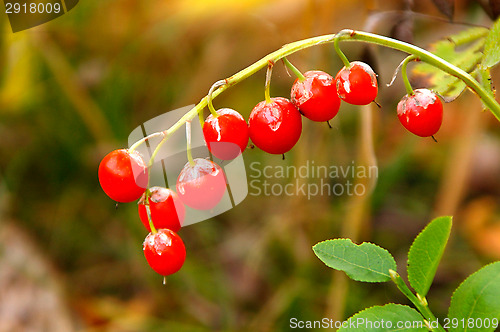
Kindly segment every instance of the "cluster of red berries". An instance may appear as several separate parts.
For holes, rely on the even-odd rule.
[[[203,129],[208,146],[215,155],[222,159],[230,159],[224,153],[228,149],[222,148],[224,143],[232,143],[237,154],[244,150],[249,138],[258,147],[265,152],[273,154],[282,154],[289,151],[299,140],[302,129],[302,115],[313,121],[324,122],[333,119],[339,111],[341,100],[354,105],[365,105],[374,101],[378,92],[377,76],[368,64],[354,60],[348,67],[343,67],[337,74],[335,78],[322,71],[308,71],[300,78],[296,79],[291,89],[291,100],[282,97],[270,98],[259,103],[253,108],[248,121],[248,130],[244,119],[238,112],[228,109],[222,109],[218,111],[219,117],[210,116]],[[442,103],[435,93],[427,89],[419,89],[404,97],[397,106],[398,118],[406,129],[419,136],[425,137],[434,135],[440,128],[442,120]],[[210,148],[215,144],[221,144],[221,151]],[[230,152],[231,157],[236,153]]]
[[[309,71],[297,78],[292,86],[290,100],[282,97],[270,98],[259,103],[253,109],[247,123],[241,114],[231,109],[223,108],[213,112],[204,122],[203,133],[208,148],[213,155],[222,160],[232,160],[244,151],[250,138],[257,147],[270,154],[283,154],[291,149],[299,140],[302,130],[302,115],[313,121],[324,122],[333,119],[339,111],[341,100],[354,105],[365,105],[374,101],[379,91],[376,76],[371,67],[362,62],[355,61],[340,70],[335,78],[322,71]],[[199,158],[189,161],[180,172],[176,185],[176,192],[168,188],[158,187],[147,188],[149,180],[148,169],[142,158],[137,152],[121,149],[109,153],[100,163],[98,174],[100,183],[105,193],[115,201],[125,203],[139,199],[138,210],[140,219],[149,233],[144,241],[143,248],[146,259],[153,270],[164,276],[177,272],[183,265],[186,255],[184,243],[177,233],[183,225],[185,214],[185,206],[199,210],[210,210],[217,206],[226,192],[226,177],[221,167],[211,160]],[[397,109],[399,120],[410,132],[423,137],[435,135],[442,123],[442,103],[435,93],[427,89],[418,89],[407,95],[399,102]]]
[[[302,130],[302,115],[313,121],[322,122],[329,121],[335,117],[340,107],[341,99],[351,104],[364,105],[373,101],[377,95],[378,87],[375,73],[367,64],[360,62],[352,62],[349,68],[344,67],[335,78],[322,71],[308,71],[301,78],[297,78],[291,89],[291,99],[281,97],[271,98],[258,103],[252,110],[247,124],[244,119],[238,112],[228,109],[221,109],[217,111],[218,117],[210,115],[203,128],[205,139],[211,152],[216,156],[222,159],[229,159],[245,149],[249,139],[263,151],[273,154],[283,154],[291,149],[299,140]],[[223,143],[233,143],[234,151],[224,148]],[[220,150],[214,148],[216,144],[220,144]]]
[[[101,186],[104,191],[109,197],[117,202],[126,203],[138,200],[138,215],[144,226],[150,233],[146,236],[143,246],[144,255],[148,263],[154,271],[164,276],[170,275],[178,271],[184,263],[186,255],[185,245],[177,233],[183,225],[186,211],[185,206],[200,210],[211,210],[220,202],[226,190],[225,176],[220,166],[209,160],[198,158],[186,164],[180,173],[176,185],[177,193],[169,188],[159,187],[152,187],[147,190],[148,178],[148,168],[139,153],[123,149],[113,151],[104,157],[99,166],[98,175]]]
[[[364,105],[373,101],[377,95],[378,87],[375,73],[369,66],[361,62],[352,62],[349,68],[343,67],[334,78],[324,71],[308,71],[303,76],[296,79],[291,89],[291,100],[282,97],[272,98],[270,102],[263,101],[256,105],[249,116],[249,132],[252,142],[261,149],[271,154],[282,154],[288,151],[296,144],[300,137],[302,129],[302,123],[301,114],[312,121],[321,122],[329,121],[337,115],[342,100],[348,103],[358,105]]]

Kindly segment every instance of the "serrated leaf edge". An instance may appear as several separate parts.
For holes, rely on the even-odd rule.
[[[495,261],[497,262],[488,263],[490,264],[485,265],[473,273],[469,275],[466,279],[459,284],[459,285],[454,291],[451,297],[450,304],[450,308],[449,306],[447,317],[450,318],[450,314],[449,310],[451,309],[451,304],[453,301],[457,292],[465,283],[465,282],[484,269],[491,266],[496,264],[500,264],[500,261]]]
[[[448,218],[450,221],[448,232],[450,235],[452,226],[453,218],[452,216],[442,216],[434,219],[425,226],[419,233],[415,238],[410,246],[409,253],[408,251],[407,270],[407,275],[408,281],[413,289],[415,290],[413,284],[415,280],[409,272],[408,268],[410,264],[410,252],[412,252],[412,249],[414,244],[417,240],[430,225],[436,220],[442,218]],[[448,239],[443,250],[443,251],[439,260],[440,261],[445,250],[446,246],[447,243],[449,239],[449,235],[448,234]],[[426,296],[426,294],[425,294],[421,294],[419,295]]]
[[[375,246],[383,250],[388,253],[392,260],[392,261],[396,267],[397,266],[396,262],[392,254],[386,249],[378,245],[371,242],[367,242],[365,241],[360,244],[358,244],[354,243],[351,239],[347,238],[335,238],[337,239],[332,239],[326,240],[319,242],[312,247],[314,253],[318,256],[315,249],[314,248],[319,244],[332,241],[345,240],[359,247],[366,243],[366,244],[370,244]],[[368,281],[355,278],[354,278],[345,271],[343,270],[337,269],[327,265],[327,264],[320,259],[320,261],[328,267],[338,271],[341,271],[345,273],[353,280],[363,282],[373,283],[386,282],[384,281]],[[379,272],[368,269],[369,270],[380,275],[389,277],[388,282],[390,279],[390,274],[391,273],[387,272],[387,275]]]
[[[487,68],[491,68],[498,64],[500,62],[498,61],[493,64],[485,64],[485,62],[488,58],[487,57],[487,47],[486,47],[492,33],[496,28],[500,29],[500,18],[498,18],[492,25],[489,30],[491,30],[490,31],[486,37],[485,40],[485,47],[483,51],[484,56],[481,64],[482,66]]]
[[[483,52],[481,52],[486,42],[486,37],[491,29],[478,27],[474,27],[469,29],[435,41],[429,45],[429,51],[436,55],[439,47],[451,46],[455,53],[471,52],[471,56],[477,57],[469,66],[464,67],[464,63],[468,62],[470,58],[461,58],[461,62],[455,62],[449,58],[448,60],[458,67],[470,74],[475,71],[478,66],[483,62]],[[430,64],[424,62],[416,65],[412,70],[412,75],[426,77],[432,77],[440,75],[444,78],[451,80],[445,90],[439,90],[440,94],[445,102],[450,102],[456,99],[466,90],[467,86],[462,80],[438,69]],[[463,44],[471,45],[465,50],[457,51],[457,47]],[[461,36],[467,31],[475,31],[471,36]],[[433,74],[425,69],[426,67],[431,68],[436,72],[442,74]],[[429,88],[436,89],[438,85],[430,83]],[[460,40],[453,39],[460,37]]]
[[[408,308],[414,311],[421,317],[423,324],[424,328],[425,326],[425,320],[423,316],[415,309],[409,306],[395,303],[388,303],[384,305],[377,305],[363,309],[347,319],[346,321],[348,321],[353,318],[371,309],[376,308],[382,308],[390,306],[391,307],[401,307]],[[342,331],[343,330],[342,326],[338,331]]]

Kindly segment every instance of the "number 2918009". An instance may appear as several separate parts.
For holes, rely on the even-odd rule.
[[[451,318],[444,318],[444,328],[449,329],[449,328],[456,329],[470,329],[487,328],[485,329],[493,328],[497,328],[499,325],[499,318],[477,318],[475,319],[471,317],[467,319],[465,318],[459,319],[455,318],[449,319]]]
[[[36,2],[20,4],[21,3],[14,3],[6,2],[5,5],[7,14],[15,14],[22,13],[26,14],[59,13],[62,11],[61,4],[59,3],[36,3]]]

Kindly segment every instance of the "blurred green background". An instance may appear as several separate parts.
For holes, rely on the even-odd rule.
[[[207,92],[212,83],[229,76],[289,42],[346,28],[362,29],[407,40],[423,47],[466,26],[449,22],[450,1],[271,0],[163,1],[82,1],[64,16],[38,27],[12,34],[5,14],[0,15],[0,297],[0,331],[288,331],[290,317],[301,320],[344,319],[367,306],[394,301],[406,302],[392,284],[359,284],[325,267],[314,255],[310,247],[321,240],[348,236],[356,242],[372,241],[392,251],[403,275],[410,242],[434,215],[455,215],[452,237],[427,300],[438,317],[445,317],[451,293],[465,277],[486,263],[500,258],[500,125],[489,112],[481,112],[481,102],[469,91],[445,107],[444,123],[437,137],[439,144],[407,133],[396,118],[396,104],[405,92],[399,77],[391,88],[386,86],[404,55],[397,52],[356,43],[341,44],[349,58],[369,61],[379,74],[381,110],[374,106],[358,107],[343,104],[331,130],[326,125],[304,121],[303,137],[284,161],[255,149],[244,152],[245,163],[300,165],[313,160],[320,165],[379,165],[378,181],[364,183],[371,192],[366,196],[268,197],[249,196],[239,206],[215,218],[180,230],[188,251],[185,266],[163,286],[161,277],[151,270],[143,257],[142,242],[146,233],[138,217],[135,202],[117,207],[101,190],[96,176],[100,159],[111,150],[126,146],[129,132],[142,123],[169,110],[198,102]],[[233,107],[247,118],[253,106],[264,98],[264,70],[215,99],[215,107]],[[320,69],[334,75],[342,65],[330,44],[302,51],[289,58],[300,70]],[[489,26],[492,22],[479,1],[456,0],[452,21]],[[293,80],[279,63],[274,70],[271,95],[288,97]],[[500,82],[498,67],[493,73],[493,82]]]

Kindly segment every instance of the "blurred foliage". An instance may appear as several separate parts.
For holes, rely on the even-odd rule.
[[[470,74],[474,71],[479,71],[478,66],[483,57],[482,50],[485,43],[485,38],[488,34],[489,30],[484,28],[479,28],[475,27],[464,31],[456,35],[450,36],[445,40],[442,40],[432,45],[431,51],[438,56]],[[450,102],[456,99],[465,89],[466,85],[463,81],[444,72],[426,63],[419,63],[414,70],[415,73],[429,79],[425,82],[425,86],[430,88],[437,93]],[[458,51],[456,50],[460,45],[462,49]],[[463,46],[467,43],[467,47]]]
[[[399,266],[404,266],[405,253],[416,234],[434,215],[455,214],[456,228],[428,299],[440,317],[444,317],[451,292],[467,275],[492,259],[499,259],[500,138],[499,125],[490,114],[481,112],[480,101],[468,92],[446,106],[444,124],[437,137],[439,143],[410,136],[398,122],[394,109],[404,90],[399,80],[390,88],[385,86],[403,56],[391,50],[369,48],[378,68],[382,109],[343,105],[331,131],[326,125],[304,121],[303,137],[283,163],[301,166],[312,159],[319,165],[349,165],[372,146],[361,129],[360,117],[370,111],[373,127],[373,148],[379,168],[378,182],[371,195],[361,200],[354,197],[317,196],[310,200],[303,197],[249,197],[237,207],[216,218],[180,230],[189,253],[184,268],[161,286],[161,278],[148,268],[141,249],[145,234],[134,203],[116,206],[101,191],[97,179],[98,162],[108,151],[125,146],[129,132],[141,123],[167,111],[200,101],[214,81],[227,77],[290,41],[349,28],[370,30],[385,35],[402,30],[392,28],[404,20],[404,31],[418,45],[426,46],[440,38],[464,30],[464,25],[451,23],[431,1],[329,1],[325,0],[163,1],[81,1],[70,13],[37,28],[11,34],[5,14],[0,20],[2,31],[0,38],[0,229],[11,229],[23,234],[22,241],[0,242],[0,256],[9,256],[17,246],[32,245],[48,267],[39,278],[9,261],[0,260],[0,272],[8,266],[17,278],[32,280],[38,287],[52,289],[39,280],[48,279],[57,282],[59,299],[70,309],[50,312],[53,320],[71,321],[75,331],[287,331],[290,317],[314,321],[326,316],[339,321],[364,308],[399,296],[393,286],[352,285],[332,274],[314,255],[311,246],[319,241],[352,233],[354,242],[366,240],[378,243],[395,254]],[[264,98],[264,71],[227,91],[214,101],[216,107],[234,107],[247,118],[254,105]],[[330,46],[319,46],[289,57],[300,70],[319,69],[335,74],[342,65]],[[492,23],[476,1],[463,1],[454,8],[454,21],[488,26]],[[288,96],[292,80],[281,65],[275,67],[271,90],[272,95]],[[33,331],[47,331],[32,309],[2,319],[20,320]],[[245,152],[246,164],[257,160],[265,164],[282,163],[278,156],[269,156],[255,149]],[[362,56],[362,44],[350,43],[341,46],[351,60]],[[500,82],[498,69],[492,69],[493,82]],[[397,22],[382,14],[390,12],[401,18]],[[22,264],[34,264],[28,254]],[[0,289],[0,296],[7,294],[19,294]],[[17,288],[21,283],[0,283]],[[38,304],[25,300],[26,308]]]

